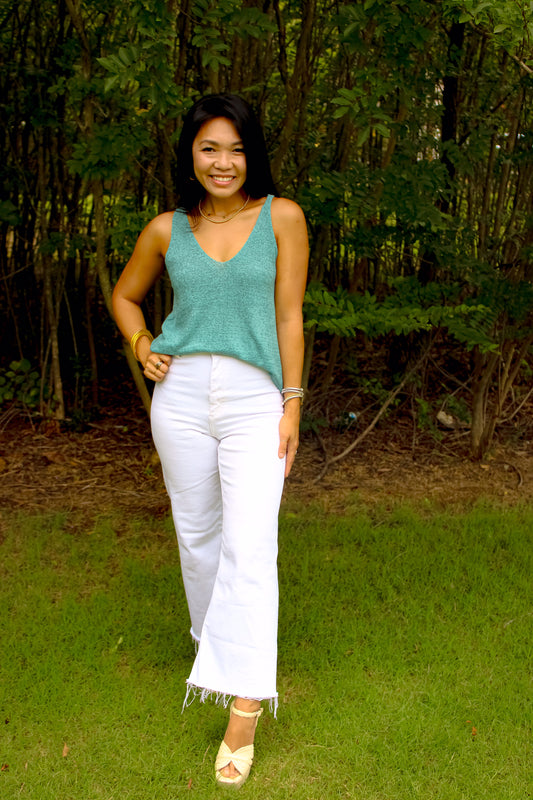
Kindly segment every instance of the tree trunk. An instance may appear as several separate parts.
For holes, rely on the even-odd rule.
[[[97,407],[99,403],[98,359],[97,356],[97,349],[94,334],[94,329],[92,321],[93,310],[95,295],[95,281],[93,277],[93,272],[88,266],[85,270],[85,312],[87,339],[88,344],[91,369],[91,398],[93,407]]]
[[[481,460],[486,450],[486,435],[484,434],[487,422],[487,415],[488,397],[492,379],[498,363],[499,355],[493,352],[487,356],[477,349],[474,358],[475,363],[472,402],[471,410],[472,414],[470,445],[472,459]]]
[[[308,389],[309,379],[313,356],[314,343],[316,332],[316,326],[312,326],[312,328],[308,329],[305,334],[304,359],[302,381],[302,386],[305,392]]]
[[[330,345],[327,367],[322,380],[321,391],[326,392],[332,381],[340,347],[341,339],[340,335],[333,335]]]
[[[306,78],[308,67],[307,59],[315,21],[316,5],[315,0],[310,0],[306,3],[302,3],[302,23],[300,35],[298,39],[293,71],[290,75],[287,54],[286,33],[281,13],[279,0],[275,0],[274,5],[279,34],[279,72],[285,87],[286,95],[286,109],[275,154],[271,162],[272,173],[275,183],[279,182],[283,165],[288,153],[297,119],[298,108],[305,107],[307,101],[308,85]]]
[[[50,382],[53,392],[54,413],[57,420],[65,420],[65,407],[61,372],[58,330],[59,320],[59,301],[54,297],[52,275],[54,263],[53,254],[45,252],[44,244],[48,237],[47,196],[48,173],[46,168],[44,144],[42,140],[38,143],[38,175],[39,197],[39,240],[40,248],[38,248],[41,275],[43,282],[43,291],[45,312],[48,331],[48,343],[43,349],[51,354],[50,371]],[[46,382],[44,373],[46,369],[46,363],[44,359],[41,365],[41,378],[43,387]],[[45,408],[41,402],[41,413],[45,413]]]
[[[111,317],[113,318],[112,301],[112,286],[106,258],[106,228],[104,208],[104,201],[103,182],[96,179],[93,183],[93,195],[96,237],[96,262],[99,281],[106,307]],[[143,404],[149,415],[151,405],[151,399],[141,369],[130,348],[126,345],[125,350],[126,358]]]
[[[448,147],[457,142],[459,93],[459,75],[465,31],[465,23],[453,22],[449,31],[447,60],[442,81],[443,85],[441,123],[441,162],[445,166],[448,176],[447,191],[436,203],[437,208],[445,214],[455,207],[455,194],[457,190],[454,180],[456,169],[453,158],[450,158]],[[424,285],[437,279],[437,254],[432,250],[427,250],[422,256],[420,261],[419,280]]]

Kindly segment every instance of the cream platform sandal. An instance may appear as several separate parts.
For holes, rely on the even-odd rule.
[[[232,752],[223,739],[221,744],[215,761],[216,779],[219,784],[236,788],[239,788],[247,779],[252,765],[254,754],[254,744],[246,745]],[[247,718],[256,717],[256,725],[259,717],[263,711],[263,707],[253,712],[245,712],[236,708],[233,701],[230,707],[230,713]],[[240,774],[234,777],[227,777],[221,774],[221,770],[230,764],[231,762]]]

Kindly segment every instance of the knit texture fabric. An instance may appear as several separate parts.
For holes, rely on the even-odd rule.
[[[268,195],[250,235],[240,251],[232,258],[223,262],[217,261],[206,254],[195,237],[186,214],[178,210],[173,215],[171,240],[166,256],[166,265],[174,292],[173,309],[163,324],[161,334],[151,343],[152,352],[174,355],[186,355],[203,352],[233,357],[254,365],[268,372],[277,388],[282,389],[282,372],[277,335],[274,297],[276,274],[277,245],[272,225],[271,206],[273,195]]]

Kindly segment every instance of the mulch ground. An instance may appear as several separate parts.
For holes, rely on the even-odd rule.
[[[311,432],[302,437],[296,464],[285,488],[284,504],[319,502],[332,512],[339,513],[358,502],[387,505],[408,499],[417,502],[428,500],[433,504],[460,508],[470,505],[482,498],[507,504],[533,501],[533,442],[522,440],[518,446],[497,443],[483,464],[472,462],[467,455],[467,438],[464,433],[450,432],[440,441],[413,439],[412,426],[408,422],[373,431],[350,455],[332,465],[320,479],[326,453],[329,459],[347,448],[356,434],[330,432],[319,440]],[[0,508],[30,512],[48,511],[77,511],[90,516],[116,511],[133,514],[162,515],[168,514],[168,503],[158,459],[152,444],[148,422],[143,409],[118,408],[106,413],[80,431],[66,430],[54,421],[37,424],[22,415],[14,416],[0,428]]]

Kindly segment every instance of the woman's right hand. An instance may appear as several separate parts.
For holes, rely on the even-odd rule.
[[[146,362],[144,362],[144,373],[145,377],[155,382],[161,382],[164,378],[168,371],[172,358],[170,355],[154,353],[150,351],[147,358]]]

